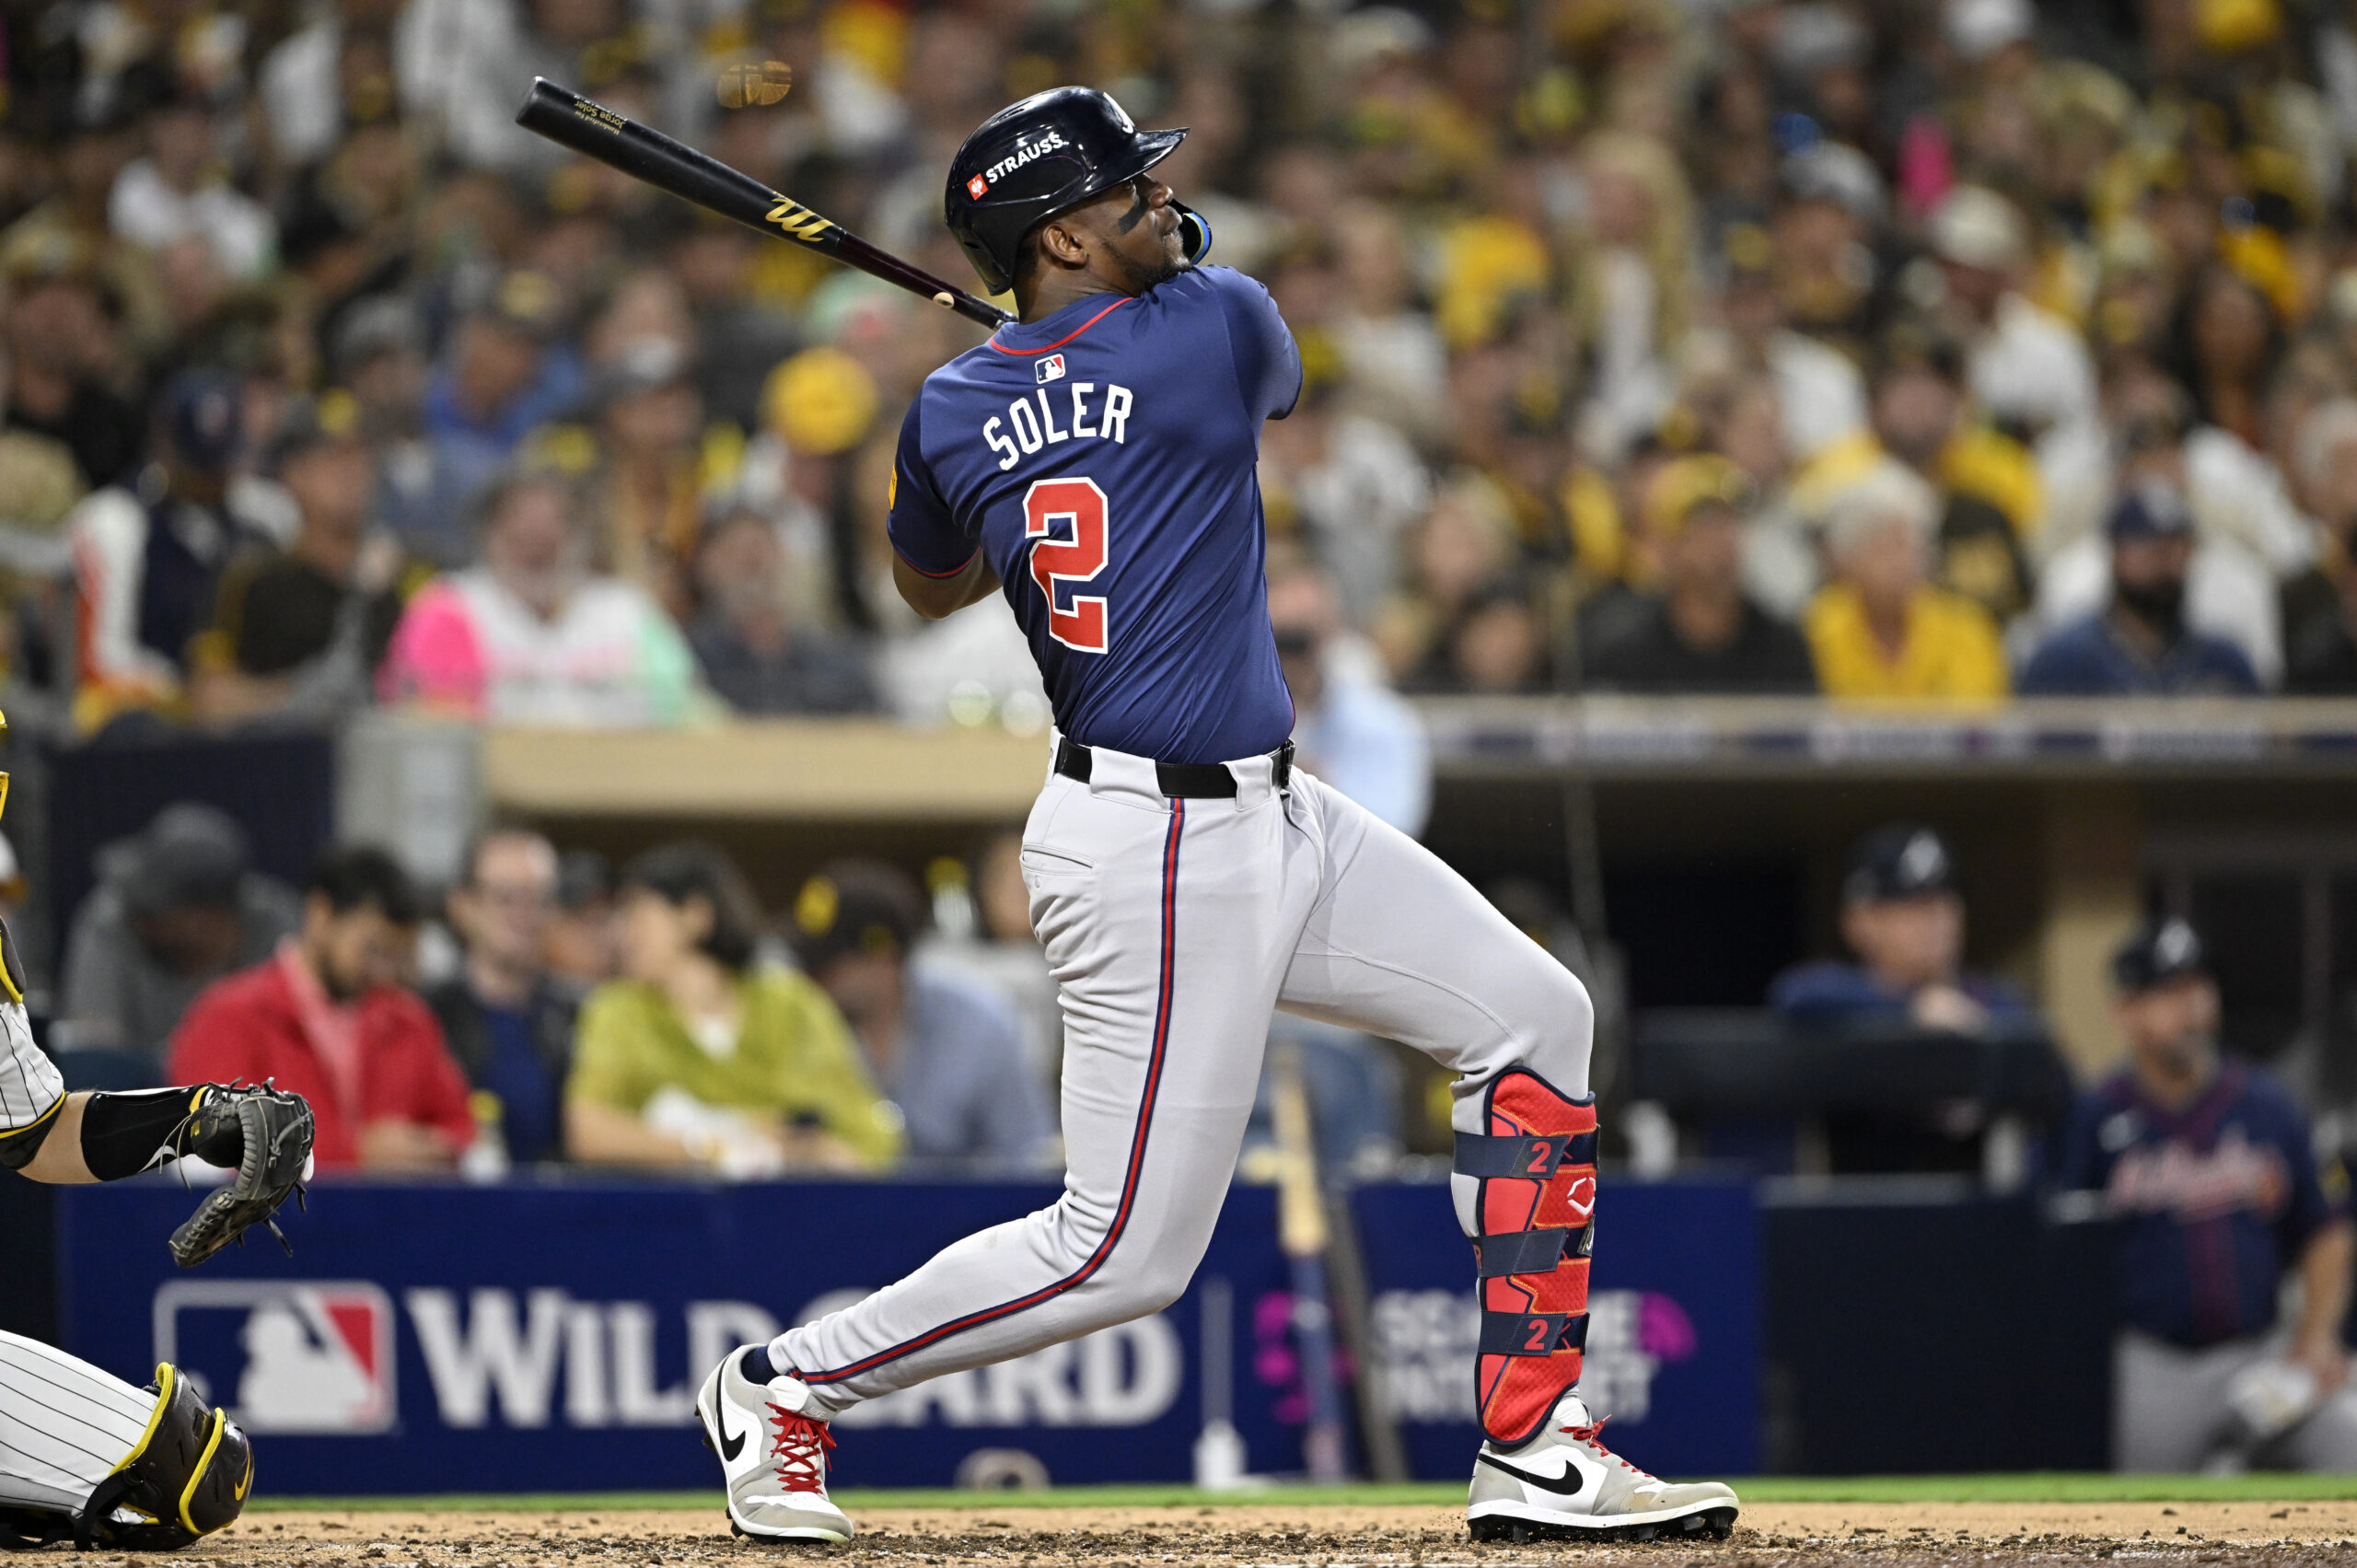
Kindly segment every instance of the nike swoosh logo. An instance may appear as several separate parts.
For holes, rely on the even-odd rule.
[[[235,1500],[240,1504],[244,1502],[250,1490],[253,1475],[253,1464],[250,1454],[249,1466],[244,1475],[234,1490]]]
[[[742,1432],[732,1436],[726,1432],[726,1423],[724,1416],[715,1410],[715,1425],[720,1428],[718,1450],[726,1463],[733,1464],[743,1451],[747,1441],[747,1434]]]
[[[1562,1479],[1552,1479],[1537,1475],[1492,1457],[1486,1453],[1477,1453],[1477,1459],[1525,1484],[1568,1497],[1577,1494],[1584,1488],[1585,1479],[1576,1466],[1569,1467]]]

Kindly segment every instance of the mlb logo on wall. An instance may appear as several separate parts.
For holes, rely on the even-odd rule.
[[[1042,384],[1062,378],[1066,373],[1065,356],[1060,353],[1041,358],[1036,362],[1036,381]]]
[[[386,1294],[374,1283],[355,1281],[296,1283],[175,1280],[157,1292],[153,1307],[156,1357],[181,1367],[207,1400],[221,1404],[250,1433],[357,1435],[388,1431],[396,1420],[394,1309]]]

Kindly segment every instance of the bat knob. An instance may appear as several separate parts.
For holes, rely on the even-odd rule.
[[[935,294],[932,297],[934,302],[945,308],[954,308],[956,302],[954,296],[946,291]]]

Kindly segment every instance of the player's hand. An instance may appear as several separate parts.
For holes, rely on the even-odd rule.
[[[2319,1342],[2295,1344],[2288,1359],[2316,1377],[2319,1395],[2329,1395],[2342,1387],[2349,1379],[2351,1365],[2349,1354],[2335,1340],[2328,1338]]]
[[[1966,1034],[1982,1033],[1990,1019],[1986,1009],[1956,987],[1937,983],[1923,988],[1916,993],[1910,1009],[1911,1020],[1922,1028]]]

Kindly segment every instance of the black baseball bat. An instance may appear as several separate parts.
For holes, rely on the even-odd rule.
[[[516,117],[517,123],[543,137],[760,232],[813,249],[993,329],[1014,319],[1007,312],[888,253],[840,226],[716,159],[543,78],[537,77]]]

